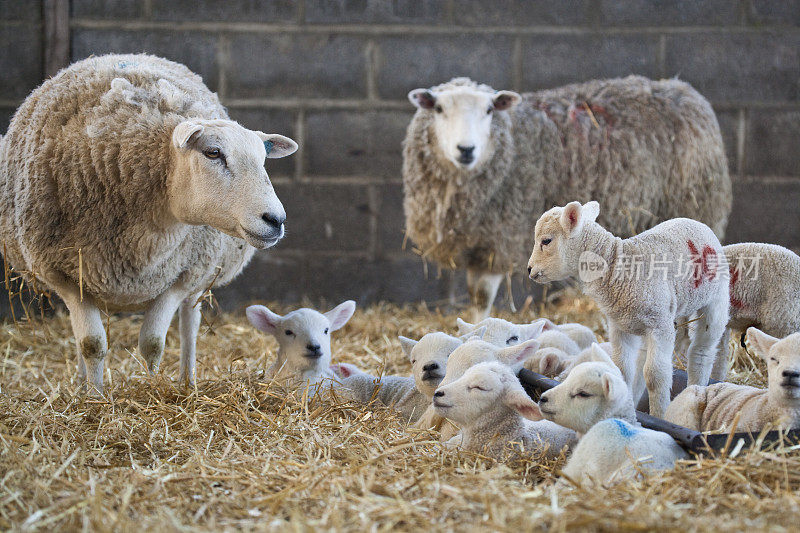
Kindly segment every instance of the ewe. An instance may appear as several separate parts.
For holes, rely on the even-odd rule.
[[[496,90],[463,77],[440,85],[411,91],[408,98],[418,108],[408,128],[403,147],[404,206],[407,234],[424,255],[446,268],[467,269],[467,281],[472,301],[485,317],[489,312],[504,274],[518,270],[532,246],[529,224],[551,205],[559,205],[575,198],[599,198],[608,206],[602,223],[616,234],[637,234],[659,221],[675,217],[692,217],[709,225],[722,238],[731,206],[731,183],[718,122],[708,101],[686,83],[675,79],[655,81],[633,75],[623,79],[596,80],[523,95]]]
[[[199,297],[207,287],[225,285],[243,269],[257,248],[269,248],[283,237],[285,213],[264,169],[265,158],[285,157],[298,149],[295,142],[283,136],[248,130],[231,120],[217,98],[196,75],[182,65],[148,55],[109,55],[89,58],[69,66],[34,90],[17,111],[0,143],[0,228],[7,262],[24,277],[53,289],[67,305],[78,347],[80,380],[94,393],[102,393],[107,338],[100,310],[146,310],[139,337],[139,351],[152,374],[158,370],[170,321],[179,308],[181,348],[180,381],[194,383],[196,338],[200,320]]]
[[[782,339],[775,338],[751,326],[746,332],[748,342],[767,364],[768,388],[762,389],[725,382],[717,383],[703,387],[695,385],[688,387],[673,400],[666,412],[665,420],[699,431],[733,430],[732,425],[735,418],[739,415],[736,431],[757,432],[769,425],[790,429],[800,427],[800,333],[794,333]]]
[[[354,301],[349,300],[340,304],[330,311],[323,313],[307,308],[303,308],[292,311],[284,316],[278,315],[262,305],[253,305],[246,309],[247,318],[255,328],[275,337],[279,345],[277,360],[268,371],[268,376],[275,380],[284,379],[315,385],[326,379],[336,379],[330,367],[331,357],[331,333],[343,327],[353,315],[356,305]]]
[[[497,362],[484,362],[471,367],[458,379],[437,389],[434,395],[433,404],[438,414],[459,424],[461,428],[461,437],[455,437],[448,442],[449,446],[460,446],[467,450],[502,459],[508,451],[509,444],[521,445],[522,450],[542,450],[546,456],[557,456],[563,448],[573,445],[575,441],[575,432],[546,421],[532,422],[524,419],[537,415],[536,405],[523,389],[513,370],[508,365]],[[518,357],[525,357],[528,352],[518,352]]]
[[[672,363],[675,344],[675,321],[677,317],[697,314],[699,318],[688,352],[688,379],[690,384],[706,384],[710,376],[718,345],[728,319],[728,266],[719,240],[708,226],[690,219],[675,219],[664,222],[634,237],[623,239],[614,236],[595,221],[599,213],[599,203],[592,201],[583,205],[574,201],[563,207],[554,207],[539,218],[535,227],[535,243],[528,267],[530,278],[542,284],[572,277],[581,280],[584,292],[594,299],[608,319],[610,340],[613,346],[613,357],[636,399],[640,397],[643,389],[640,379],[642,374],[650,397],[651,414],[662,418],[670,399],[669,392],[672,381]],[[644,337],[646,357],[639,357],[639,347]]]

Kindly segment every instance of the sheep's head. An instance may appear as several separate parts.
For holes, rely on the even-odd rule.
[[[279,345],[279,362],[285,367],[287,372],[310,372],[323,371],[329,367],[331,359],[331,333],[343,327],[355,312],[356,303],[349,299],[325,314],[312,309],[304,308],[293,311],[283,316],[279,315],[260,305],[254,305],[247,308],[246,313],[251,324],[258,329],[275,337]]]
[[[469,337],[482,334],[482,330],[463,337],[454,337],[441,332],[437,332],[426,334],[418,342],[400,335],[399,339],[404,352],[411,362],[413,375],[417,389],[427,396],[431,397],[445,375],[448,359],[451,353]]]
[[[619,370],[614,364],[608,354],[595,343],[590,350],[595,361],[578,364],[561,384],[543,393],[540,399],[538,408],[542,417],[562,426],[572,429],[580,433],[585,433],[596,423],[606,418],[617,417],[626,418],[634,409],[630,392]]]
[[[468,340],[463,344],[455,349],[448,360],[447,369],[441,385],[449,384],[461,377],[470,368],[480,363],[494,361],[502,363],[517,371],[521,368],[524,361],[535,353],[539,346],[537,340],[530,340],[514,346],[502,348],[476,338]]]
[[[520,95],[511,91],[501,91],[493,92],[474,86],[452,86],[442,90],[424,89],[415,89],[408,94],[409,100],[419,109],[433,114],[433,127],[438,148],[449,161],[457,168],[467,170],[474,169],[489,159],[494,151],[494,146],[491,135],[493,117],[496,112],[504,112],[516,105],[521,99]]]
[[[544,319],[540,319],[527,324],[515,324],[500,318],[489,317],[476,324],[471,324],[459,318],[457,320],[458,333],[464,335],[474,332],[479,328],[485,327],[485,332],[481,335],[481,339],[498,347],[513,346],[532,339],[536,339],[542,331],[545,324]]]
[[[440,386],[434,394],[433,404],[437,414],[465,426],[470,426],[490,413],[495,412],[502,406],[509,408],[528,418],[539,419],[536,405],[524,390],[512,369],[497,361],[480,363],[470,368],[458,379],[447,385]]]
[[[800,333],[794,333],[782,339],[775,338],[754,327],[749,327],[747,331],[747,340],[749,344],[767,364],[769,395],[779,402],[791,404],[795,409],[800,408]]]
[[[241,238],[256,248],[267,248],[277,243],[284,235],[285,211],[274,190],[264,167],[265,158],[285,157],[297,150],[297,144],[285,136],[249,130],[231,120],[191,120],[182,121],[172,130],[172,164],[168,182],[169,208],[176,219],[186,224],[211,226],[229,235]]]
[[[528,264],[529,277],[540,284],[578,276],[583,232],[588,224],[594,223],[599,213],[599,204],[594,200],[582,205],[575,201],[563,207],[554,207],[543,214],[536,223],[534,245]]]

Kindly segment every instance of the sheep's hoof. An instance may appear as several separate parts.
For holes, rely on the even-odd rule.
[[[164,346],[163,342],[159,337],[153,336],[148,337],[140,343],[140,353],[147,363],[148,370],[151,375],[155,374],[158,370],[163,354]]]

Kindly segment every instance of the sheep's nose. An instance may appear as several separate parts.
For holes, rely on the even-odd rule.
[[[279,229],[284,223],[286,218],[285,215],[277,215],[269,213],[264,213],[261,217],[263,221],[269,225],[273,226],[275,229]]]
[[[444,391],[438,390],[434,393],[434,397],[442,397],[445,395]]]
[[[792,370],[785,370],[781,373],[783,377],[793,379],[800,378],[800,371]]]
[[[425,372],[429,372],[438,369],[438,363],[430,363],[423,366],[422,369]]]
[[[528,266],[527,269],[527,271],[530,278],[530,276],[532,271],[532,267]]]
[[[458,150],[461,152],[461,157],[464,158],[471,158],[473,155],[473,151],[474,153],[475,146],[467,146],[457,145]]]
[[[319,352],[321,347],[320,346],[319,344],[308,344],[306,348],[310,351],[313,352]]]
[[[548,398],[544,395],[540,397],[539,403],[542,404],[546,403],[548,402]]]

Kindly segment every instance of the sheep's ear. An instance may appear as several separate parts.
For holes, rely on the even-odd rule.
[[[522,340],[527,340],[536,339],[542,332],[545,326],[544,320],[538,320],[528,324],[520,327],[522,335]]]
[[[503,397],[503,402],[509,407],[513,409],[526,418],[534,421],[538,421],[544,419],[537,404],[531,399],[518,382],[515,384],[509,384],[507,389]]]
[[[282,135],[276,134],[267,134],[260,131],[255,131],[256,135],[263,141],[266,151],[266,158],[281,158],[293,154],[298,148],[298,144],[292,139]]]
[[[428,110],[433,108],[436,103],[436,96],[428,89],[419,88],[411,91],[408,94],[408,100],[418,108]]]
[[[590,348],[590,361],[606,363],[616,366],[615,364],[607,352],[600,347],[598,343],[594,342]]]
[[[330,311],[324,313],[330,322],[330,330],[335,331],[344,326],[352,316],[356,308],[356,303],[350,299],[340,304]]]
[[[511,91],[503,90],[496,93],[493,100],[493,105],[495,110],[502,111],[508,110],[518,104],[522,98],[518,93]]]
[[[544,318],[538,319],[543,322],[543,331],[549,331],[558,329],[557,325],[552,321],[550,319]]]
[[[512,366],[523,363],[526,360],[535,354],[539,347],[539,342],[535,340],[529,340],[514,346],[501,349],[498,354],[498,360],[507,365]]]
[[[562,227],[568,235],[575,231],[579,226],[581,222],[581,215],[582,207],[580,203],[576,201],[574,201],[567,204],[562,210],[560,218],[560,223]]]
[[[262,305],[253,305],[246,308],[246,315],[250,323],[259,330],[274,335],[278,330],[283,317],[271,311],[266,307]]]
[[[475,329],[475,325],[467,322],[462,319],[459,316],[456,320],[458,330],[458,334],[461,335],[471,331]]]
[[[557,374],[562,361],[562,358],[558,356],[555,352],[550,351],[540,358],[539,365],[539,373],[546,376],[552,376]]]
[[[482,326],[478,328],[468,332],[461,336],[456,338],[463,343],[472,340],[482,340],[487,330],[487,326]]]
[[[402,349],[407,358],[411,359],[411,353],[414,346],[419,342],[412,339],[402,336],[397,336],[400,341]]]
[[[598,201],[589,201],[582,206],[582,213],[581,211],[582,222],[583,224],[594,222],[599,215],[599,211],[600,207]]]
[[[204,130],[203,125],[193,120],[187,120],[180,123],[173,129],[172,140],[175,147],[181,149],[185,148],[192,138],[201,134]]]
[[[615,382],[611,373],[604,373],[601,378],[601,382],[603,387],[603,392],[605,397],[610,400],[617,400],[625,393],[621,389],[619,382]],[[626,389],[628,385],[623,385]]]
[[[360,370],[354,365],[346,363],[340,363],[329,366],[331,370],[336,375],[341,378],[347,378],[360,372]]]
[[[754,327],[750,327],[746,330],[747,340],[753,347],[760,357],[766,359],[773,345],[781,339],[779,339],[771,336]]]

